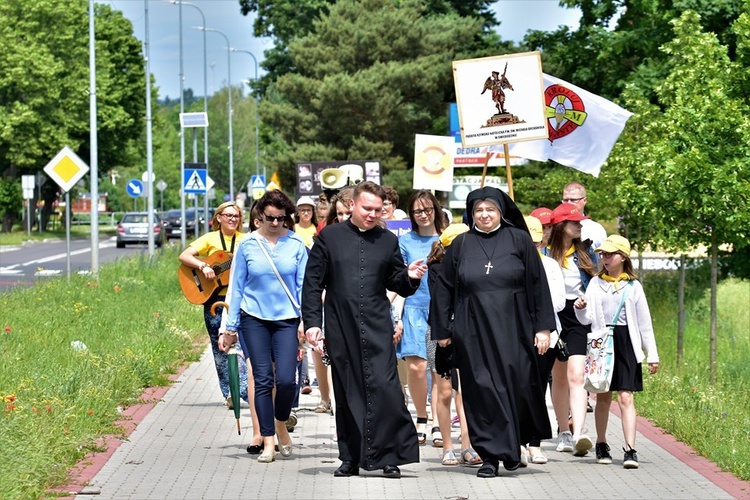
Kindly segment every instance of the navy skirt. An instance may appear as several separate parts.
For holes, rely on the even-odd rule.
[[[639,392],[643,390],[643,383],[642,364],[637,361],[630,339],[629,330],[627,325],[619,325],[614,327],[614,366],[610,390],[612,391],[625,390],[635,392]]]

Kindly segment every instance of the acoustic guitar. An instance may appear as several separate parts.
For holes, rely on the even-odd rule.
[[[189,267],[182,263],[178,269],[178,278],[181,289],[186,299],[193,304],[205,304],[219,289],[228,285],[229,277],[229,271],[232,260],[232,254],[224,251],[218,251],[205,258],[197,258],[206,263],[214,270],[215,278],[210,280],[206,278],[203,272],[196,268]]]

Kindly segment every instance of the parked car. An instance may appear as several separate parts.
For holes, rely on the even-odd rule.
[[[174,209],[166,212],[163,218],[163,225],[166,239],[177,238],[181,238],[181,209]],[[195,226],[196,212],[194,207],[186,208],[186,234],[190,236],[195,234]],[[202,228],[205,220],[204,213],[204,209],[199,207],[198,212],[199,231],[202,233]],[[209,221],[213,218],[214,208],[209,208]]]
[[[135,243],[148,243],[148,212],[126,212],[118,224],[117,229],[116,244],[117,248],[124,248],[126,244]],[[161,247],[165,241],[163,224],[161,219],[155,212],[152,215],[153,220],[154,242],[157,247]]]

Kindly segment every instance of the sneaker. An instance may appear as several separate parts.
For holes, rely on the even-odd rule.
[[[558,443],[556,451],[561,452],[574,452],[574,444],[572,434],[570,431],[564,431],[558,434]]]
[[[297,417],[295,412],[291,412],[289,417],[285,424],[286,428],[288,432],[293,432],[298,421]]]
[[[306,384],[302,386],[301,390],[301,394],[308,394],[312,393],[312,387],[308,384]]]
[[[596,443],[595,448],[596,455],[596,459],[598,464],[612,464],[612,457],[609,452],[610,452],[610,446],[606,443]]]
[[[626,450],[623,448],[624,452],[624,456],[623,467],[626,469],[637,469],[639,466],[636,450],[632,449]]]
[[[460,421],[458,416],[454,416],[451,421],[451,427],[456,428],[456,427],[460,427]]]
[[[575,449],[574,456],[580,457],[585,456],[588,452],[593,446],[593,443],[589,437],[585,434],[582,434],[574,439],[575,446],[574,444]]]

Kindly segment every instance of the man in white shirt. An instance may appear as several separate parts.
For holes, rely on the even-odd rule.
[[[581,241],[590,240],[593,248],[598,248],[606,240],[607,236],[606,231],[602,225],[591,219],[586,219],[581,221],[582,226],[581,233]],[[573,204],[578,209],[580,213],[585,214],[584,208],[587,202],[586,191],[585,187],[581,184],[577,182],[572,182],[564,186],[562,202]]]

